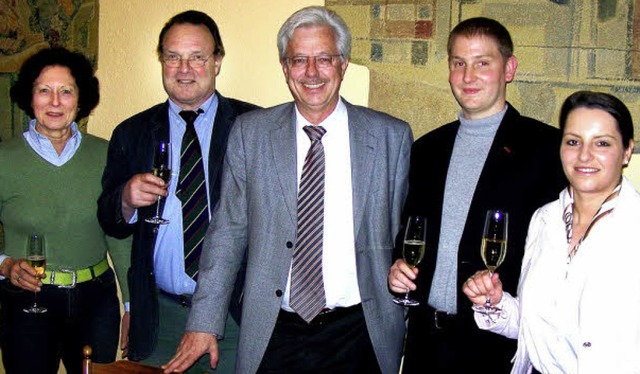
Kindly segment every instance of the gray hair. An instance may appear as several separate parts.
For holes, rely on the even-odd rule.
[[[299,10],[293,14],[287,19],[278,32],[277,41],[279,55],[281,60],[285,58],[288,44],[295,30],[302,27],[321,26],[326,26],[333,30],[336,41],[336,46],[343,59],[350,59],[351,47],[351,35],[348,27],[342,18],[333,11],[319,6],[310,6]]]

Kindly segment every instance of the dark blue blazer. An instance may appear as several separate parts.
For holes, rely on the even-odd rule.
[[[158,295],[153,268],[153,259],[157,230],[155,226],[145,222],[144,219],[154,214],[156,205],[138,209],[138,222],[130,225],[123,218],[121,208],[122,191],[125,184],[135,174],[149,172],[153,163],[154,146],[160,139],[169,139],[168,101],[150,108],[125,120],[114,129],[109,146],[107,161],[102,180],[103,190],[98,202],[98,218],[102,227],[107,234],[121,239],[133,235],[131,266],[127,274],[130,294],[130,305],[129,358],[136,361],[146,359],[153,351],[157,342],[158,316]],[[220,178],[229,132],[237,116],[258,107],[252,104],[224,97],[216,92],[219,101],[211,141],[208,170],[209,182],[209,201],[212,208],[218,203],[220,191]],[[244,273],[241,271],[233,300],[230,306],[230,311],[236,322],[240,322],[240,303]]]

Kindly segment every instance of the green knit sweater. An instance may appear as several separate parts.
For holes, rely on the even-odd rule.
[[[4,247],[0,251],[13,258],[26,258],[26,239],[30,233],[45,234],[47,268],[54,269],[64,268],[83,269],[100,262],[108,251],[111,256],[125,301],[129,300],[126,273],[130,263],[131,239],[117,240],[104,234],[97,220],[97,200],[101,192],[101,177],[107,154],[107,141],[83,133],[81,144],[74,156],[59,168],[47,162],[34,152],[21,135],[0,144],[0,218],[5,230]]]

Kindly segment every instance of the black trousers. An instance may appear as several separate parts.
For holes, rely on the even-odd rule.
[[[475,323],[470,308],[457,315],[449,315],[442,313],[435,313],[432,307],[424,306],[409,308],[409,319],[403,368],[403,374],[419,374],[423,373],[436,374],[461,374],[465,373],[482,374],[508,374],[512,368],[511,360],[516,350],[517,341],[486,331],[480,330]]]
[[[22,310],[33,303],[35,294],[15,287],[7,280],[0,281],[0,342],[3,364],[8,374],[19,373],[57,373],[61,359],[68,374],[81,373],[82,365],[82,346],[89,344],[93,348],[92,360],[96,362],[111,362],[115,360],[120,334],[120,313],[115,276],[110,268],[102,275],[90,281],[81,283],[72,289],[61,289],[56,286],[44,285],[37,296],[37,303],[49,310],[43,314],[27,314]]]
[[[270,373],[363,373],[370,374],[381,373],[368,333],[361,304],[347,308],[338,308],[334,311],[322,314],[317,317],[309,324],[300,318],[297,314],[284,311],[280,312],[275,328],[258,371],[259,374]]]

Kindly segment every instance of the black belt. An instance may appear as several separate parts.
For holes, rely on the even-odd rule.
[[[299,324],[306,326],[313,325],[323,325],[340,319],[358,312],[362,313],[362,304],[360,303],[355,305],[347,307],[338,307],[331,309],[323,309],[309,324],[296,313],[283,310],[281,308],[278,318],[279,322]]]
[[[179,304],[183,307],[188,307],[189,309],[192,305],[192,295],[178,295],[172,294],[162,290],[160,290],[160,295],[162,295],[171,300]]]
[[[438,311],[433,308],[429,306],[427,309],[427,317],[430,321],[430,324],[437,330],[450,330],[457,323],[458,317],[456,314],[451,314],[442,311]]]

